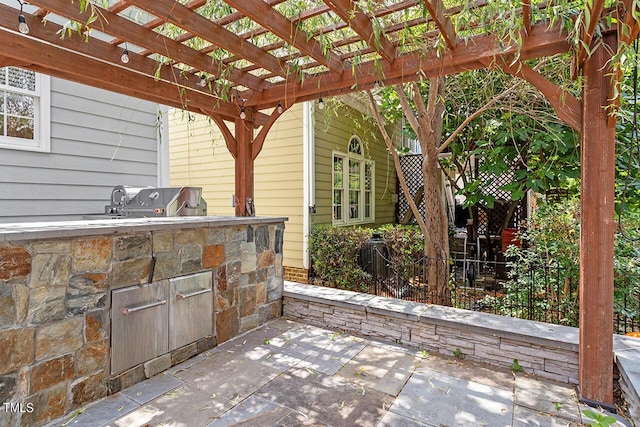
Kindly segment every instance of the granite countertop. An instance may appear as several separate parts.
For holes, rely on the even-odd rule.
[[[106,219],[67,221],[20,223],[10,223],[0,224],[0,242],[38,239],[96,235],[102,235],[186,228],[219,227],[238,225],[265,224],[280,223],[287,221],[287,217],[245,217],[223,216],[198,216],[194,217],[173,217],[151,218],[119,219]]]

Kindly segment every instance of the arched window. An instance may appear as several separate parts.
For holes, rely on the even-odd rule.
[[[347,153],[333,151],[333,175],[332,179],[333,191],[333,225],[342,225],[371,222],[375,221],[374,190],[374,162],[364,158],[362,143],[358,137],[352,136],[348,144]]]

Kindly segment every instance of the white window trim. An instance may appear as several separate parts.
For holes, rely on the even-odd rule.
[[[331,206],[332,224],[336,226],[343,226],[373,223],[375,222],[375,161],[368,159],[363,155],[359,155],[354,153],[343,152],[334,150],[331,157]],[[358,204],[360,217],[356,219],[349,219],[349,212],[349,163],[350,159],[358,161],[360,166],[361,185]],[[334,203],[335,177],[333,165],[335,156],[341,158],[343,162],[342,172],[343,174],[342,183],[343,181],[341,207],[342,219],[338,220],[334,218]],[[365,206],[365,164],[371,164],[371,217],[364,218]],[[350,137],[349,142],[354,138],[359,140],[361,148],[363,152],[363,145],[359,138],[355,137]]]
[[[50,76],[39,73],[36,73],[36,88],[35,92],[24,91],[19,89],[7,89],[10,91],[35,97],[38,106],[34,120],[34,140],[29,140],[6,136],[0,136],[0,148],[28,151],[45,152],[50,152]],[[2,90],[8,90],[3,87]]]

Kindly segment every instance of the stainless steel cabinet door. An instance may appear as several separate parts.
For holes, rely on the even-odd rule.
[[[113,375],[168,352],[168,314],[169,310],[168,289],[168,280],[154,283],[134,286],[112,291],[111,374]]]
[[[213,333],[213,306],[212,275],[210,271],[176,278],[169,279],[170,285],[169,337],[169,351],[173,350],[196,341]]]

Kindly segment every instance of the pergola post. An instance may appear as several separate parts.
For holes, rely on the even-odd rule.
[[[585,60],[584,67],[582,143],[581,148],[580,288],[579,355],[579,388],[580,398],[587,403],[613,406],[613,321],[614,261],[614,189],[615,167],[615,120],[609,122],[608,113],[610,87],[612,83],[611,74],[607,64],[612,57],[606,46],[600,46]],[[615,34],[605,35],[605,43],[615,52]]]
[[[252,153],[253,138],[254,134],[252,121],[244,120],[236,117],[235,122],[236,155],[235,157],[235,216],[251,216],[255,215],[254,206],[254,161]]]

